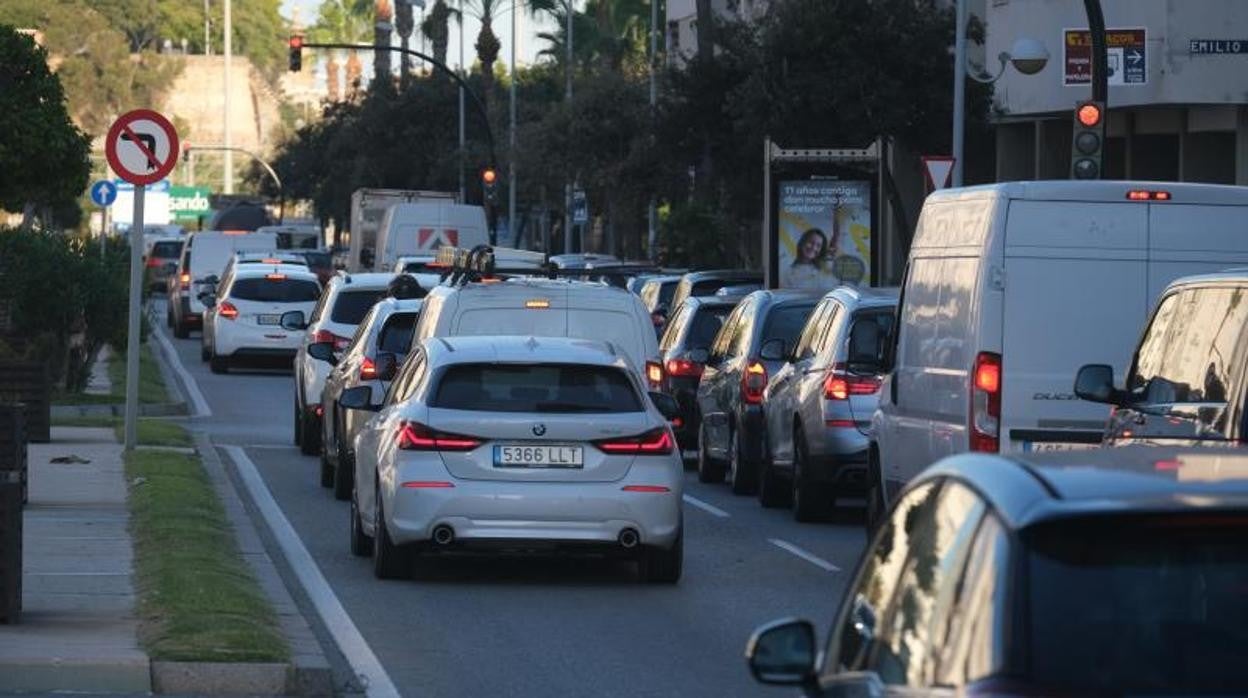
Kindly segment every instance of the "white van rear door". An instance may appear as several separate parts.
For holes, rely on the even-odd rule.
[[[1108,417],[1108,407],[1076,399],[1072,385],[1079,367],[1091,363],[1111,364],[1122,376],[1149,309],[1147,266],[1148,206],[1130,203],[1014,201],[1009,206],[1005,243],[1001,450],[1044,450],[1099,443]]]
[[[1185,205],[1180,202],[1158,202],[1149,205],[1150,232],[1149,303],[1150,309],[1169,283],[1182,276],[1221,271],[1231,267],[1248,266],[1248,206]]]

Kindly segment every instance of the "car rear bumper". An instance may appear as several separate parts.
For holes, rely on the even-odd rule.
[[[841,491],[858,492],[865,492],[868,457],[868,449],[864,448],[856,452],[813,458],[811,463],[807,466],[808,474],[814,482],[829,484]]]
[[[302,334],[285,330],[278,326],[250,326],[241,322],[216,318],[213,330],[214,352],[221,356],[283,356],[293,360],[300,346]]]
[[[454,479],[442,465],[413,464],[404,466],[385,507],[391,537],[399,544],[431,541],[435,528],[449,526],[458,545],[530,544],[581,544],[618,545],[622,532],[631,529],[636,533],[640,544],[664,547],[672,545],[680,529],[683,468],[662,457],[663,464],[632,468],[624,479],[612,482],[522,482]],[[452,483],[451,487],[414,489],[401,486],[403,482],[431,480]],[[669,488],[667,492],[632,492],[622,489],[630,485],[656,485]]]

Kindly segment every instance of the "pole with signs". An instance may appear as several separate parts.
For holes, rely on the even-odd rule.
[[[126,377],[125,428],[124,446],[126,451],[134,450],[137,439],[139,353],[143,268],[142,260],[144,201],[146,186],[161,180],[173,171],[178,155],[178,139],[173,126],[165,117],[151,110],[134,110],[119,117],[109,130],[105,143],[106,156],[110,166],[123,179],[135,185],[133,216],[130,231],[130,275],[128,313]]]

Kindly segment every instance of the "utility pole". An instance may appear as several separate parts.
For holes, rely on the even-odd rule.
[[[231,122],[231,100],[232,24],[231,5],[233,0],[224,0],[224,86],[224,117],[223,124],[224,146],[228,148],[232,147]],[[224,161],[223,186],[223,193],[227,195],[233,194],[233,159],[231,151],[226,150]]]
[[[573,0],[566,0],[566,86],[565,99],[568,109],[571,110],[573,95],[573,19],[574,11]],[[572,199],[572,186],[569,173],[565,173],[565,209],[564,232],[564,245],[565,251],[571,251],[572,239],[572,215],[571,211]]]
[[[652,145],[656,141],[654,131],[656,120],[657,96],[657,72],[659,21],[658,0],[650,0],[651,10],[649,97],[651,124],[651,139]],[[656,255],[657,235],[657,215],[655,198],[653,192],[649,198],[648,211],[647,257],[653,261]]]
[[[508,228],[511,234],[512,244],[516,244],[518,237],[518,229],[516,221],[517,185],[516,160],[517,134],[517,95],[516,46],[518,34],[518,16],[522,0],[515,0],[512,9],[510,62],[510,94],[509,117],[510,121],[509,146],[508,220]]]
[[[458,95],[459,99],[459,193],[460,203],[466,203],[466,151],[465,100],[465,90],[461,84]],[[466,79],[468,75],[464,61],[464,55],[463,0],[458,1],[459,18],[459,67],[462,79]]]
[[[204,0],[204,55],[211,55],[210,32],[210,13],[209,0]]]
[[[966,55],[968,0],[956,0],[956,26],[955,31],[953,129],[952,144],[953,169],[951,175],[951,184],[954,188],[963,186],[964,145],[965,133],[965,113]]]
[[[1084,0],[1092,46],[1092,99],[1101,103],[1108,109],[1108,72],[1105,22],[1100,0]]]

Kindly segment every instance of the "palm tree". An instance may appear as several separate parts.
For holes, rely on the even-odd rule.
[[[437,0],[426,15],[421,27],[422,34],[429,39],[432,46],[432,56],[442,64],[446,65],[451,20],[462,23],[462,18],[458,10],[450,7],[445,0]]]
[[[575,12],[573,19],[574,62],[586,66],[598,62],[605,70],[617,71],[631,58],[644,54],[649,26],[649,2],[645,0],[587,0],[584,12]],[[530,11],[535,16],[546,15],[556,24],[554,32],[540,32],[537,37],[550,44],[538,54],[553,58],[558,62],[566,60],[567,13],[569,9],[569,0],[531,0]]]
[[[484,98],[488,101],[493,85],[493,66],[497,59],[501,48],[500,41],[494,33],[492,27],[492,22],[497,11],[502,5],[504,0],[470,0],[471,12],[481,21],[481,29],[476,40],[475,45],[477,56],[482,68],[482,74]]]
[[[308,39],[315,43],[366,43],[370,39],[372,24],[371,20],[372,4],[367,0],[323,0],[318,9],[317,21],[308,31]],[[332,51],[328,57],[330,100],[337,100],[337,68],[339,64]],[[357,51],[351,50],[351,58],[358,63]]]

